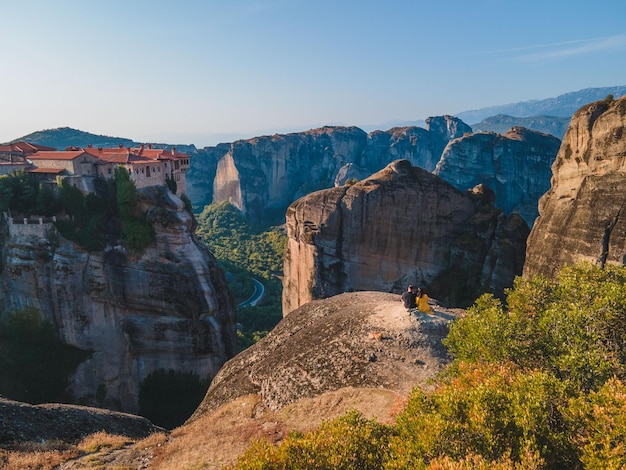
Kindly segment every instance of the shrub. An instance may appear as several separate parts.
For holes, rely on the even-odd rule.
[[[567,411],[567,416],[574,435],[574,440],[581,449],[581,460],[585,468],[623,468],[626,463],[626,384],[616,379],[611,379],[596,392],[592,392],[588,395],[582,395],[572,401]]]
[[[623,314],[626,309],[626,269],[622,267],[608,267],[603,270],[590,265],[581,265],[564,269],[553,282],[539,276],[530,280],[518,278],[507,299],[507,307],[487,294],[482,296],[463,318],[453,324],[444,343],[457,361],[471,362],[482,361],[492,362],[511,361],[525,368],[547,370],[570,385],[573,390],[587,390],[596,389],[612,376],[624,377],[626,362],[626,319]]]
[[[395,469],[412,468],[415,464],[426,465],[432,460],[445,457],[459,462],[469,455],[474,455],[491,462],[500,462],[509,458],[514,462],[521,462],[528,456],[543,461],[551,468],[576,468],[577,456],[575,446],[569,441],[561,411],[568,401],[562,383],[549,374],[541,371],[524,372],[514,364],[469,364],[463,363],[458,365],[456,372],[442,380],[436,390],[428,394],[418,389],[414,390],[405,409],[398,417],[396,431],[398,435],[391,441],[392,457],[387,467]]]
[[[283,469],[287,468],[295,470],[336,469],[347,469],[378,470],[382,467],[386,457],[391,428],[365,418],[355,410],[334,420],[324,422],[317,430],[305,434],[291,433],[279,446],[274,446],[264,441],[255,441],[251,446],[240,458],[234,469]]]

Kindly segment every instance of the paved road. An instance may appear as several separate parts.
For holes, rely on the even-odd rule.
[[[238,307],[251,306],[256,306],[263,296],[265,291],[265,287],[261,282],[254,278],[252,278],[255,288],[255,290],[251,297],[246,300],[238,305]]]

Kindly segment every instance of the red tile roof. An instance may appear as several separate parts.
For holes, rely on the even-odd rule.
[[[66,170],[64,169],[48,168],[37,167],[32,169],[27,170],[28,173],[40,173],[53,174],[57,174],[61,173]]]
[[[32,154],[38,151],[54,151],[57,149],[50,147],[21,141],[17,142],[0,146],[0,152],[18,152],[26,154]]]
[[[86,152],[82,150],[76,151],[40,151],[28,156],[28,159],[33,160],[73,160],[82,155],[86,154]]]

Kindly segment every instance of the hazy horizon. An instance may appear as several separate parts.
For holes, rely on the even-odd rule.
[[[7,70],[0,78],[3,111],[0,123],[0,143],[40,130],[62,127],[141,141],[193,144],[199,147],[260,135],[301,131],[326,125],[353,125],[365,128],[517,102],[554,97],[579,89],[622,85],[626,76],[626,2],[610,0],[595,9],[582,0],[520,3],[486,0],[467,6],[467,2],[426,3],[403,0],[384,2],[306,2],[281,0],[224,2],[187,0],[179,2],[137,0],[101,2],[31,0],[3,5],[6,21],[0,55]]]

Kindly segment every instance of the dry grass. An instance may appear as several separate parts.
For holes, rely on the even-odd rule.
[[[98,432],[88,436],[75,445],[68,444],[61,441],[48,441],[40,444],[32,442],[22,443],[10,449],[0,449],[0,469],[48,470],[61,467],[70,469],[87,468],[102,468],[118,470],[133,470],[137,468],[137,462],[143,458],[146,450],[158,447],[167,440],[167,435],[161,433],[155,434],[136,442],[125,436],[108,434],[104,432]],[[118,452],[122,458],[118,458]]]
[[[238,398],[189,424],[173,430],[167,441],[160,447],[152,450],[154,457],[151,461],[150,468],[160,470],[180,469],[191,470],[217,470],[236,463],[237,459],[246,449],[253,438],[266,439],[273,443],[278,443],[288,435],[289,431],[305,432],[316,428],[324,421],[344,414],[354,408],[369,418],[375,418],[380,422],[391,423],[406,402],[406,397],[389,390],[344,388],[312,398],[303,399],[278,411],[271,411],[264,407],[256,394]]]
[[[40,444],[32,442],[24,443],[10,450],[0,449],[0,468],[5,469],[44,470],[53,468],[58,466],[64,462],[70,460],[79,456],[79,452],[72,446],[59,441],[48,441]]]
[[[85,454],[94,453],[104,449],[115,450],[134,443],[125,436],[115,435],[111,435],[104,432],[98,432],[88,436],[79,443],[76,447],[81,453]]]

